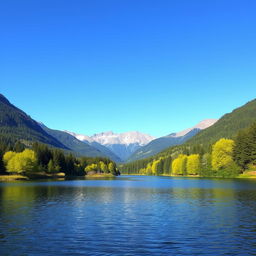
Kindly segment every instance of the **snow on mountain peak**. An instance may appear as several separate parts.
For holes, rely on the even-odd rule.
[[[181,137],[187,134],[191,131],[195,129],[199,129],[202,130],[207,128],[211,126],[219,120],[217,119],[207,119],[205,120],[204,120],[198,123],[198,124],[191,128],[189,128],[179,132],[170,134],[169,137]]]
[[[136,143],[140,145],[144,145],[148,143],[152,140],[155,139],[153,136],[146,134],[141,133],[136,131],[132,131],[130,132],[120,133],[106,132],[93,135],[91,138],[95,141],[103,145],[114,144],[123,144],[125,145],[134,144]]]
[[[204,120],[197,124],[194,128],[198,128],[202,130],[203,129],[205,129],[211,126],[217,122],[219,120],[217,119],[208,119]]]
[[[84,142],[88,142],[90,143],[94,141],[92,138],[86,135],[79,134],[72,132],[64,130],[66,131],[63,131],[73,136],[79,140]]]
[[[128,145],[132,144],[145,145],[154,139],[156,138],[152,136],[151,135],[145,134],[135,131],[120,133],[114,133],[111,131],[104,132],[96,134],[90,137],[90,136],[79,134],[74,133],[69,131],[64,131],[77,138],[78,140],[90,142],[97,142],[102,145],[119,144]]]

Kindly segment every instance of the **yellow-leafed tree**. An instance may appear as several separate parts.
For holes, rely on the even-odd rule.
[[[152,174],[155,175],[159,175],[160,171],[161,171],[160,168],[161,159],[157,160],[154,160],[152,164]]]
[[[11,158],[12,158],[18,153],[11,151],[9,151],[5,153],[3,157],[3,160],[5,164],[6,166],[7,164]]]
[[[36,167],[37,161],[34,150],[26,149],[24,151],[20,153],[10,152],[6,152],[3,158],[6,165],[6,170],[9,172],[19,173],[32,171]]]
[[[104,172],[105,173],[109,172],[108,171],[108,166],[102,161],[100,161],[99,164],[100,171]]]
[[[146,173],[147,175],[151,175],[152,173],[152,163],[148,163],[146,169]]]
[[[193,154],[187,157],[187,159],[186,170],[187,168],[187,174],[192,175],[197,175],[200,169],[200,158],[199,154]]]
[[[86,166],[84,170],[86,171],[84,172],[89,172],[93,171],[97,172],[98,171],[98,167],[97,164],[93,164],[95,163],[91,164],[87,166]]]
[[[225,169],[234,164],[233,157],[232,157],[234,145],[234,141],[229,139],[226,139],[222,138],[213,145],[212,156],[212,166],[213,170],[218,170]]]
[[[172,174],[177,175],[185,175],[186,173],[186,169],[187,155],[181,154],[172,162]]]

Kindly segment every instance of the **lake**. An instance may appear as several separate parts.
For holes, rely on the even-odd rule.
[[[122,176],[112,180],[77,180],[55,181],[23,181],[0,183],[0,255],[119,255],[215,255],[256,255],[256,180],[183,178],[138,176]]]

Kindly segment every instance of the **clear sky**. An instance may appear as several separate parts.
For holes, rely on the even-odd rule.
[[[14,104],[25,111],[35,119],[44,123],[51,128],[72,131],[89,135],[104,131],[122,132],[136,130],[158,136],[164,135],[190,127],[203,119],[217,118],[254,98],[256,94],[256,1],[238,0],[157,0],[153,1],[149,0],[32,0],[0,1],[0,91]]]

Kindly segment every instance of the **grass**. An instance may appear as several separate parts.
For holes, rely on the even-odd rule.
[[[26,177],[27,176],[12,174],[14,175],[0,175],[0,181],[8,181],[23,180],[27,180],[30,178]]]
[[[252,170],[254,171],[249,170],[239,175],[238,178],[256,178],[256,171]]]
[[[110,173],[95,173],[93,174],[88,174],[84,176],[87,178],[113,178],[116,176]]]
[[[25,175],[16,174],[4,175],[0,175],[0,181],[8,181],[23,180],[27,180],[42,179],[59,178],[64,178],[65,176],[65,174],[60,172],[60,173],[49,174],[44,172],[34,172],[36,173],[32,173]]]

